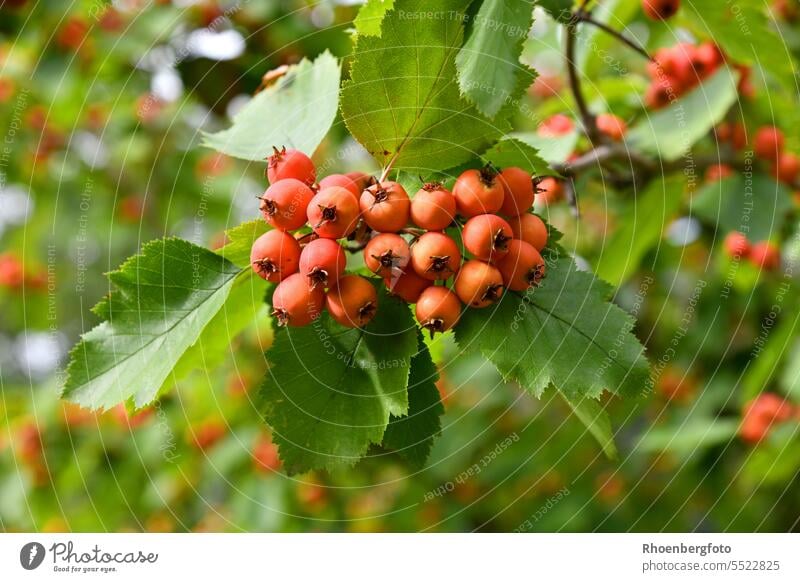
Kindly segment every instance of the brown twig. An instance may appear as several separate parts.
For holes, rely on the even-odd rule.
[[[644,48],[620,32],[614,29],[606,24],[596,20],[592,17],[590,13],[580,12],[575,15],[580,21],[592,25],[612,36],[623,43],[648,60],[652,61],[653,59]]]
[[[584,130],[587,136],[593,143],[597,141],[598,136],[598,132],[595,118],[589,109],[582,91],[581,84],[576,64],[576,56],[575,58],[578,24],[582,18],[585,1],[581,8],[576,11],[566,26],[566,36],[565,57],[570,87],[572,93],[579,112]]]

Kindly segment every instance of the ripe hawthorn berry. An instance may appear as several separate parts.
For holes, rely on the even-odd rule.
[[[314,196],[314,193],[309,186],[299,180],[292,178],[286,178],[273,183],[260,198],[260,210],[265,220],[275,228],[284,231],[300,229],[306,223],[306,209]]]
[[[446,280],[457,272],[461,263],[461,254],[455,241],[445,234],[438,232],[426,232],[411,247],[411,265],[415,272],[422,277],[431,280]]]
[[[453,194],[455,198],[458,212],[461,216],[468,218],[482,214],[498,212],[503,205],[504,195],[503,184],[497,179],[498,173],[490,167],[485,167],[479,170],[475,169],[466,170],[458,177],[453,188]]]
[[[523,241],[514,239],[509,245],[508,253],[495,264],[502,274],[506,288],[516,291],[523,291],[532,286],[538,286],[545,274],[546,269],[544,260],[536,249],[531,245]]]
[[[719,125],[716,130],[718,141],[725,143],[729,143],[734,150],[740,150],[746,146],[747,142],[747,135],[745,126],[741,123],[730,123],[726,122]]]
[[[307,155],[300,151],[293,149],[288,149],[284,147],[280,150],[273,146],[274,153],[267,158],[268,163],[267,168],[267,177],[271,185],[283,179],[292,178],[296,179],[310,186],[316,182],[316,170],[312,161]]]
[[[527,211],[533,206],[535,193],[532,176],[523,169],[515,167],[510,167],[502,170],[498,177],[503,187],[504,193],[504,197],[500,212],[507,216],[517,216]]]
[[[512,230],[513,238],[522,240],[532,245],[537,251],[541,251],[546,245],[548,240],[548,231],[546,225],[538,216],[526,213],[519,216],[511,218],[508,222]]]
[[[743,417],[740,432],[742,439],[752,444],[756,444],[765,438],[774,424],[789,420],[793,413],[793,406],[777,395],[770,393],[763,393],[747,404],[743,412]]]
[[[273,315],[277,320],[279,326],[301,327],[309,324],[320,316],[325,305],[325,292],[321,286],[312,287],[309,283],[307,277],[298,272],[284,279],[275,289],[272,299]]]
[[[733,170],[728,164],[714,164],[707,169],[705,175],[706,182],[714,182],[723,180],[733,175]]]
[[[346,266],[346,256],[344,250],[339,243],[331,239],[319,238],[308,243],[302,251],[299,260],[299,272],[305,276],[312,287],[318,286],[325,288],[335,285],[338,280],[344,273]]]
[[[407,225],[409,218],[411,202],[405,190],[401,185],[394,182],[387,181],[370,186],[363,191],[359,201],[363,219],[370,228],[379,232],[397,232]]]
[[[783,132],[779,129],[773,126],[766,126],[760,128],[757,132],[754,139],[754,152],[760,159],[768,161],[773,161],[777,160],[785,145],[785,138]]]
[[[772,243],[768,241],[761,241],[752,245],[748,258],[755,265],[766,271],[772,271],[776,270],[780,267],[781,257],[779,249]]]
[[[751,250],[751,246],[746,236],[739,232],[730,232],[724,240],[724,247],[729,257],[733,259],[739,259],[748,256]]]
[[[504,287],[503,276],[497,268],[485,262],[478,260],[469,260],[463,264],[454,282],[454,290],[460,300],[465,304],[474,308],[482,308],[490,306],[501,298]]]
[[[353,328],[362,327],[368,324],[376,314],[378,305],[377,293],[374,286],[366,278],[356,275],[347,275],[338,280],[338,284],[328,292],[326,299],[326,306],[333,319],[343,326]]]
[[[787,152],[782,152],[773,165],[773,172],[778,181],[790,184],[794,183],[800,172],[800,158],[793,153]]]
[[[253,268],[258,275],[271,282],[279,282],[298,271],[301,252],[300,245],[294,237],[280,230],[270,230],[255,240],[251,248],[250,260]]]
[[[373,272],[383,277],[391,277],[393,273],[402,272],[409,263],[411,253],[408,243],[401,236],[391,233],[383,233],[377,235],[368,242],[364,250],[364,258],[366,266]]]
[[[443,187],[442,183],[433,182],[424,184],[411,201],[410,216],[413,223],[419,227],[428,230],[443,230],[449,226],[455,218],[456,212],[456,200],[452,193]]]
[[[449,330],[458,322],[461,312],[461,303],[456,295],[446,287],[436,286],[430,286],[422,292],[416,304],[415,311],[416,318],[422,327],[430,331],[432,338],[435,333],[443,333]]]
[[[422,292],[433,284],[433,281],[420,276],[414,271],[410,269],[403,273],[396,273],[384,278],[384,283],[391,294],[400,298],[408,303],[413,304],[417,302]]]
[[[645,15],[652,20],[665,20],[670,18],[676,14],[680,7],[680,0],[642,0],[642,5]]]
[[[554,177],[547,177],[539,180],[535,183],[535,191],[537,195],[537,199],[541,201],[545,206],[562,200],[564,195],[564,191],[562,183]]]
[[[498,259],[507,253],[509,244],[513,237],[513,232],[509,223],[499,216],[492,214],[483,214],[469,219],[464,226],[462,233],[462,238],[465,248],[478,259],[485,261]]]
[[[619,117],[612,114],[605,113],[597,116],[596,123],[599,132],[614,141],[621,141],[624,137],[627,131],[627,124]]]
[[[307,208],[307,216],[308,222],[316,234],[323,238],[337,239],[346,237],[355,230],[360,212],[357,198],[349,191],[340,187],[332,187],[319,191],[312,199]]]
[[[574,124],[571,118],[563,114],[556,114],[542,122],[537,131],[538,134],[544,137],[558,137],[570,133],[574,128]]]
[[[345,174],[331,174],[319,181],[319,191],[333,186],[345,188],[356,196],[360,196],[362,189],[357,180],[356,180]]]

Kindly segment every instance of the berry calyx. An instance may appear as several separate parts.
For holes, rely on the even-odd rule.
[[[531,245],[523,241],[514,239],[509,245],[508,254],[497,262],[497,267],[500,271],[507,288],[516,291],[523,291],[532,286],[538,286],[545,275],[546,268],[544,260],[536,249]]]
[[[400,298],[408,303],[413,304],[417,302],[422,292],[433,284],[431,280],[421,277],[414,270],[408,270],[403,273],[398,272],[389,277],[384,277],[384,282],[391,294]]]
[[[311,288],[306,277],[298,272],[284,279],[275,289],[272,299],[273,315],[277,320],[279,326],[301,327],[309,324],[319,317],[325,304],[325,293],[321,286]]]
[[[731,259],[738,259],[748,256],[751,250],[751,246],[746,236],[739,232],[730,232],[724,240],[724,248]]]
[[[430,286],[422,292],[416,304],[415,315],[422,328],[427,329],[433,338],[435,333],[443,333],[449,330],[458,322],[461,312],[461,303],[456,295],[446,287]]]
[[[411,266],[419,276],[429,280],[446,280],[458,271],[461,261],[461,254],[455,241],[447,235],[437,232],[429,232],[422,235],[411,247]]]
[[[332,187],[341,187],[346,189],[356,196],[360,196],[362,189],[358,181],[347,175],[341,174],[331,174],[320,181],[318,185],[318,189],[321,190]]]
[[[258,275],[270,282],[279,282],[298,271],[301,252],[300,245],[294,237],[280,230],[270,230],[254,241],[251,250],[250,259],[252,267]]]
[[[538,216],[526,213],[517,217],[511,218],[508,222],[512,230],[513,238],[522,240],[530,244],[539,251],[545,248],[548,240],[548,231],[546,225]]]
[[[766,271],[772,271],[776,270],[780,267],[781,257],[779,249],[772,243],[768,241],[762,241],[752,245],[748,258],[755,265]]]
[[[498,178],[503,186],[504,193],[504,197],[500,212],[507,216],[517,216],[531,208],[534,202],[535,194],[532,176],[523,169],[515,167],[509,167],[501,171]]]
[[[484,214],[469,219],[464,226],[462,233],[462,238],[465,248],[477,258],[486,261],[499,259],[508,252],[509,244],[513,237],[513,232],[510,225],[502,218],[493,214]]]
[[[333,319],[345,327],[356,328],[365,326],[372,320],[377,311],[378,304],[377,293],[374,286],[366,278],[356,275],[347,275],[338,280],[338,284],[328,292],[326,299],[326,306]]]
[[[268,163],[267,168],[267,177],[271,185],[283,179],[294,178],[310,186],[316,182],[316,169],[311,159],[305,154],[298,150],[283,147],[279,150],[273,146],[274,153],[267,158]]]
[[[380,232],[397,232],[408,224],[411,203],[407,193],[401,185],[394,182],[384,182],[370,186],[362,192],[359,202],[363,218],[369,227]]]
[[[477,260],[470,260],[463,264],[455,280],[454,289],[460,300],[465,304],[475,308],[482,308],[490,306],[501,298],[504,287],[503,276],[497,268],[487,263]]]
[[[302,251],[299,262],[299,272],[307,277],[309,285],[313,288],[318,286],[322,288],[333,286],[344,273],[346,266],[346,257],[343,247],[333,239],[319,238],[308,243]]]
[[[307,216],[308,222],[316,234],[323,238],[337,239],[346,237],[355,230],[360,211],[357,198],[350,191],[336,186],[319,191],[311,200],[307,208]]]
[[[410,216],[413,223],[419,227],[428,230],[443,230],[449,226],[455,218],[456,212],[456,200],[452,193],[446,189],[439,183],[426,183],[416,194],[411,201]]]
[[[766,126],[759,129],[756,134],[754,140],[754,151],[757,157],[766,161],[773,161],[777,160],[785,145],[785,138],[783,132],[774,126]]]
[[[615,115],[605,113],[607,114],[601,114],[596,117],[596,125],[601,134],[602,134],[614,141],[621,141],[624,137],[627,131],[627,124],[619,117]]]
[[[400,235],[389,233],[382,233],[371,239],[364,249],[364,258],[366,266],[373,272],[383,277],[391,277],[394,273],[404,270],[410,261],[411,252],[408,244]]]
[[[300,229],[306,223],[306,208],[314,196],[314,193],[309,186],[299,180],[292,178],[286,178],[273,183],[266,191],[260,199],[260,210],[265,220],[275,228],[283,231]]]
[[[665,20],[670,18],[676,14],[680,7],[680,0],[642,0],[642,7],[646,16],[653,20]]]
[[[482,214],[498,212],[503,205],[504,193],[503,185],[497,178],[497,173],[489,166],[479,170],[475,169],[467,170],[458,177],[453,188],[453,194],[456,200],[457,210],[460,215],[468,218]]]

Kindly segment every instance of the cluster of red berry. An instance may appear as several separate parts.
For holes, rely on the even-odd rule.
[[[740,232],[731,232],[726,237],[724,241],[725,250],[730,257],[737,260],[746,259],[756,266],[766,271],[773,271],[779,269],[781,262],[781,256],[778,247],[770,241],[760,241],[752,245],[747,237]]]
[[[255,240],[250,256],[253,269],[264,279],[278,283],[271,302],[279,325],[302,326],[313,322],[325,308],[335,320],[346,327],[363,327],[373,318],[379,305],[376,287],[365,277],[346,273],[346,250],[363,252],[365,267],[381,278],[390,293],[413,305],[420,325],[433,333],[451,330],[460,317],[462,303],[475,308],[487,307],[497,301],[505,290],[523,291],[538,284],[545,273],[545,262],[540,253],[547,243],[548,231],[543,221],[530,212],[540,181],[518,167],[498,171],[490,167],[466,170],[457,178],[451,192],[440,183],[425,183],[412,199],[401,185],[392,181],[379,181],[363,173],[332,174],[317,182],[316,167],[304,153],[283,148],[268,158],[267,176],[271,185],[261,197],[260,209],[266,221],[274,228]],[[469,257],[464,260],[461,247],[446,229],[460,225],[460,239]]]
[[[753,444],[757,443],[764,439],[773,425],[791,420],[793,417],[800,421],[800,408],[797,408],[777,395],[770,393],[763,393],[745,406],[740,432],[742,439]]]

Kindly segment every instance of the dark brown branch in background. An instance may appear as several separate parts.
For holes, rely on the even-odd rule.
[[[569,21],[566,26],[566,41],[565,54],[569,80],[570,88],[580,115],[583,127],[590,141],[595,142],[597,138],[598,134],[595,118],[590,111],[583,95],[575,58],[578,24],[584,15],[583,8],[580,8]]]
[[[593,19],[591,14],[583,12],[576,13],[576,17],[580,22],[584,22],[592,25],[612,36],[626,45],[645,58],[651,61],[653,60],[652,58],[644,48],[620,32],[601,22]]]

